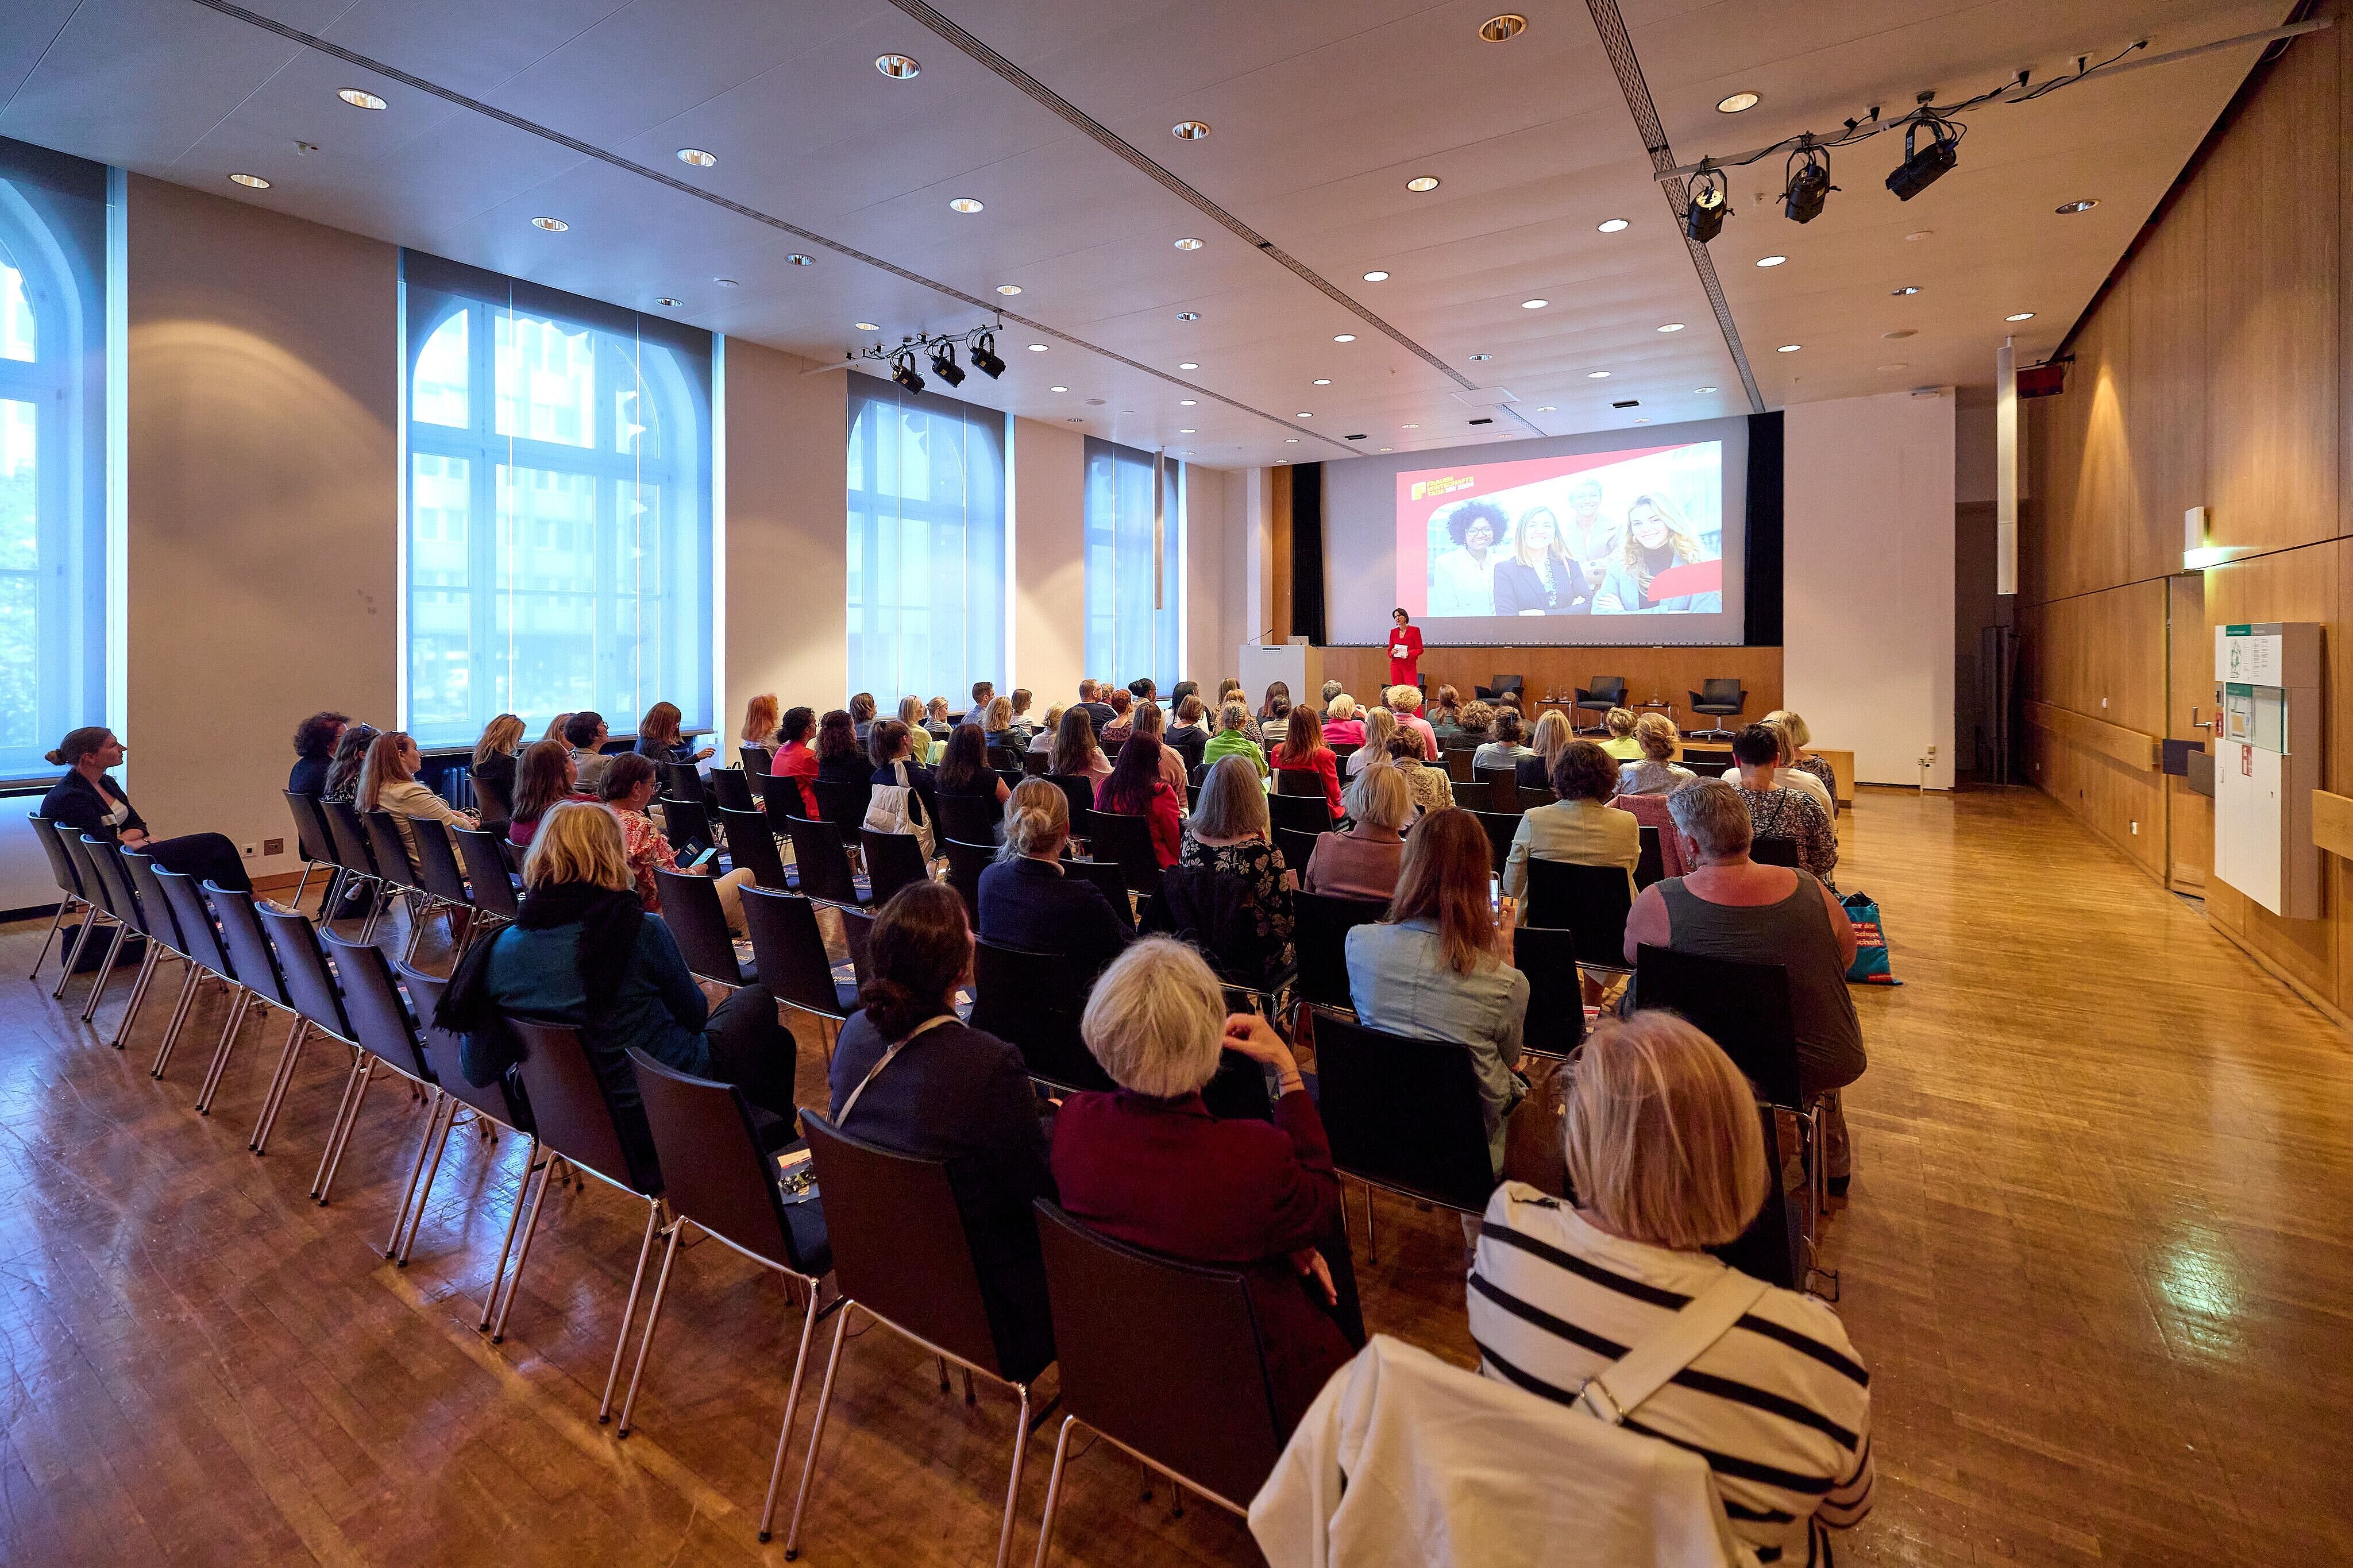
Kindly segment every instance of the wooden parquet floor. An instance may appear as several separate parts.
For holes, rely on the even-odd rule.
[[[1840,1554],[1866,1563],[2315,1563],[2353,1561],[2353,1050],[2339,1034],[2038,795],[1864,795],[1846,825],[1841,883],[1881,900],[1905,987],[1860,994],[1873,1068],[1846,1098],[1859,1173],[1828,1235],[1852,1335],[1874,1372],[1878,1509]],[[638,1241],[639,1216],[599,1186],[553,1194],[503,1344],[474,1331],[479,1301],[521,1173],[519,1141],[455,1137],[410,1267],[396,1270],[380,1254],[424,1116],[403,1088],[373,1090],[328,1209],[305,1197],[341,1082],[329,1051],[306,1058],[268,1157],[245,1152],[280,1031],[250,1022],[210,1119],[190,1108],[223,1005],[207,998],[163,1083],[146,1074],[171,1003],[168,973],[121,1055],[78,1022],[82,980],[58,1004],[26,981],[39,924],[0,931],[0,1562],[31,1564],[732,1564],[783,1559],[753,1533],[799,1322],[773,1278],[709,1243],[681,1254],[632,1437],[620,1441],[594,1415]],[[802,1555],[808,1563],[985,1564],[992,1552],[1014,1415],[1009,1397],[944,1395],[920,1351],[870,1330],[847,1351]],[[1136,1567],[1257,1561],[1241,1524],[1198,1500],[1179,1516],[1132,1461],[1100,1444],[1072,1464],[1056,1561]],[[1378,1266],[1358,1264],[1371,1324],[1468,1363],[1456,1223],[1384,1199]],[[1015,1561],[1032,1551],[1054,1428],[1031,1447]],[[799,1019],[804,1100],[823,1089],[817,1031]],[[794,1444],[796,1470],[814,1408],[814,1373]]]

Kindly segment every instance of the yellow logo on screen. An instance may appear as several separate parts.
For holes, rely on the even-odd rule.
[[[1416,482],[1411,486],[1410,496],[1415,500],[1439,496],[1469,487],[1475,483],[1474,476],[1463,475]]]

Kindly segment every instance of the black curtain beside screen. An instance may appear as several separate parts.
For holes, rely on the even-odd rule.
[[[1744,637],[1746,647],[1778,647],[1784,635],[1783,414],[1776,411],[1749,416],[1746,498],[1746,512]]]
[[[1306,637],[1315,647],[1327,644],[1324,540],[1323,464],[1315,463],[1293,467],[1292,547],[1292,635]]]

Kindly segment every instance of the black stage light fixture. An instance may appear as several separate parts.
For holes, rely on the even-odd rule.
[[[969,351],[969,358],[973,366],[993,379],[999,378],[1006,369],[1006,363],[994,352],[993,332],[983,331],[973,340]]]
[[[1906,128],[1905,159],[1887,178],[1885,185],[1902,200],[1908,202],[1957,165],[1958,133],[1947,121],[1928,117],[1912,121]],[[1927,147],[1915,150],[1916,132],[1924,123],[1932,131],[1932,142]]]
[[[921,394],[925,388],[925,382],[915,367],[912,352],[902,351],[892,358],[892,380],[911,394]]]
[[[1840,188],[1831,183],[1828,152],[1823,148],[1809,145],[1792,153],[1785,171],[1785,214],[1789,220],[1800,224],[1810,223],[1823,212],[1828,194]]]
[[[958,386],[965,378],[966,374],[956,363],[954,342],[944,342],[934,346],[931,357],[931,366],[934,374],[952,387]]]
[[[1721,171],[1704,166],[1691,179],[1687,187],[1687,208],[1684,226],[1688,239],[1703,245],[1710,242],[1720,234],[1727,211],[1728,182]]]

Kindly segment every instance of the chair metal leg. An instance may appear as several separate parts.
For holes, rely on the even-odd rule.
[[[1031,1394],[1028,1384],[1016,1384],[1019,1391],[1019,1405],[1008,1486],[996,1560],[996,1568],[1006,1568],[1012,1541],[1028,1443],[1030,1436],[1029,1416]]]
[[[758,1527],[758,1538],[765,1545],[770,1539],[776,1498],[798,1400],[802,1390],[814,1327],[819,1314],[819,1285],[812,1284],[804,1309],[804,1322],[768,1486]]]
[[[649,1217],[625,1309],[624,1319],[618,1333],[597,1415],[598,1424],[606,1423],[611,1413],[611,1396],[617,1380],[617,1373],[625,1352],[637,1302],[640,1293],[643,1275],[660,1221],[661,1205],[659,1200],[649,1199]]]
[[[112,1047],[121,1050],[125,1048],[125,1042],[146,996],[163,956],[163,946],[152,935],[148,941],[123,1013],[119,1018],[114,1033],[108,1042]]]
[[[246,1016],[255,998],[253,992],[240,985],[199,1089],[195,1108],[199,1114],[208,1115],[211,1104]]]
[[[320,1206],[327,1206],[331,1187],[343,1155],[355,1130],[362,1103],[371,1082],[375,1059],[364,1051],[356,1051],[351,1086],[347,1086],[347,1100],[336,1128],[332,1131],[320,1170],[315,1177],[313,1196]]]
[[[976,1405],[976,1393],[972,1371],[968,1368],[964,1370],[965,1401],[968,1406]]]
[[[180,1033],[191,1013],[206,973],[195,961],[189,960],[173,1015],[168,1021],[154,1061],[151,1067],[151,1077],[161,1079]]]
[[[70,900],[61,899],[56,907],[51,926],[46,934],[44,942],[28,974],[28,980],[37,979],[39,968],[46,960],[48,952],[62,926],[62,922],[69,910]]]
[[[427,1119],[406,1185],[383,1255],[389,1261],[398,1254],[404,1228],[417,1197],[417,1185],[434,1152],[445,1105],[450,1097],[436,1085],[427,1089]]]
[[[523,1227],[513,1272],[508,1279],[505,1297],[499,1306],[495,1319],[491,1325],[492,1343],[502,1342],[504,1325],[519,1287],[547,1189],[557,1178],[562,1158],[552,1152],[541,1169],[539,1184],[529,1203],[530,1212]]]
[[[1367,1237],[1367,1264],[1377,1264],[1377,1246],[1373,1187],[1366,1184],[1365,1190]]]
[[[670,1226],[656,1285],[629,1384],[625,1395],[617,1429],[617,1437],[626,1438],[630,1433],[630,1418],[665,1295],[667,1283],[686,1221],[681,1217]]]
[[[845,1302],[839,1311],[838,1320],[820,1390],[818,1405],[787,1536],[785,1558],[789,1562],[797,1558],[800,1529],[829,1408],[830,1396],[850,1314],[850,1304]]]
[[[939,1392],[945,1394],[950,1389],[950,1374],[947,1362],[944,1355],[936,1358],[939,1384]]]
[[[1033,1561],[1033,1568],[1045,1568],[1059,1508],[1060,1494],[1071,1432],[1078,1422],[1076,1415],[1066,1415],[1059,1433],[1040,1526],[1037,1549]]]
[[[118,921],[105,957],[92,984],[80,1014],[81,1020],[86,1023],[90,1021],[111,979],[120,952],[132,931],[126,922]]]
[[[268,1134],[272,1127],[284,1089],[290,1081],[311,1026],[308,1019],[297,1015],[288,1035],[248,1144],[249,1150],[259,1154],[264,1152]]]
[[[445,1092],[440,1108],[440,1128],[430,1146],[430,1154],[424,1167],[423,1182],[406,1208],[406,1231],[393,1259],[397,1268],[406,1267],[429,1202],[429,1196],[461,1105],[457,1098]]]
[[[84,901],[82,905],[82,916],[63,967],[51,994],[53,999],[58,999],[79,963],[86,945],[93,933],[99,916],[95,907]]]
[[[519,1220],[522,1215],[543,1162],[539,1159],[539,1145],[534,1138],[526,1144],[526,1177],[519,1191],[495,1265],[493,1277],[478,1325],[478,1331],[489,1332],[499,1302],[501,1287],[504,1280],[506,1261],[512,1247]]]

